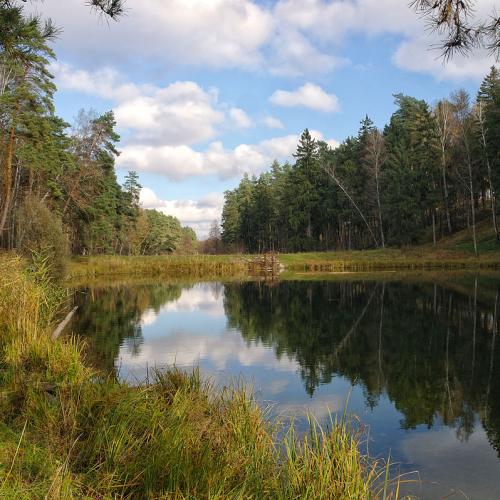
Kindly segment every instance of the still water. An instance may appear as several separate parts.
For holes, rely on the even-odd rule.
[[[356,414],[367,428],[369,454],[397,460],[402,472],[418,470],[420,483],[409,486],[420,498],[500,498],[500,337],[498,327],[500,278],[470,275],[399,277],[394,274],[375,280],[362,275],[341,279],[321,279],[312,281],[180,283],[121,283],[79,287],[74,298],[79,307],[72,330],[86,338],[92,363],[131,382],[143,380],[152,368],[173,365],[188,367],[196,366],[222,384],[240,377],[252,385],[259,401],[273,404],[273,413],[301,417],[308,411],[321,420],[331,412],[343,411],[348,397],[348,412]]]

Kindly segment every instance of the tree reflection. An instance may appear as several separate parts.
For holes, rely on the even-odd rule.
[[[481,417],[493,445],[499,450],[500,402],[497,366],[498,351],[496,347],[498,291],[485,289],[479,294],[478,278],[473,276],[472,281],[448,288],[433,284],[420,284],[400,282],[308,282],[290,281],[271,286],[255,282],[227,285],[225,291],[225,308],[230,327],[239,329],[247,341],[257,341],[274,348],[277,358],[286,355],[297,360],[307,393],[312,396],[318,385],[329,383],[334,375],[341,375],[362,386],[368,407],[375,407],[381,394],[385,393],[404,417],[401,423],[403,428],[414,428],[421,424],[431,427],[438,421],[456,429],[457,439],[466,440],[473,431],[476,418]]]
[[[161,306],[180,297],[182,290],[186,288],[180,284],[169,285],[161,284],[154,285],[137,285],[133,286],[123,285],[116,286],[84,288],[74,292],[74,302],[79,308],[73,320],[73,330],[83,337],[88,347],[86,351],[90,361],[95,367],[108,373],[114,373],[116,360],[121,346],[126,344],[132,353],[137,353],[143,341],[142,333],[141,318],[146,311],[151,310],[157,314]]]
[[[287,357],[296,361],[307,393],[312,397],[320,384],[328,384],[337,374],[362,387],[367,406],[375,409],[381,396],[385,394],[402,414],[401,427],[408,429],[421,425],[429,427],[441,422],[455,429],[458,440],[468,440],[477,421],[481,421],[493,446],[500,451],[500,402],[498,330],[499,294],[496,281],[468,276],[443,286],[436,283],[400,281],[286,281],[270,284],[263,282],[228,283],[224,287],[211,285],[211,300],[218,302],[217,297],[221,294],[229,328],[239,331],[247,344],[260,343],[271,348],[277,358]],[[88,342],[90,359],[98,368],[113,372],[121,345],[133,352],[139,353],[143,341],[141,322],[148,311],[158,312],[164,304],[179,299],[186,286],[181,284],[145,285],[85,288],[76,293],[75,302],[80,308],[73,325],[74,332],[83,333]]]

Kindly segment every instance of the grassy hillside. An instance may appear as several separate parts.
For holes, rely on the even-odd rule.
[[[488,254],[500,253],[500,242],[497,243],[491,221],[489,218],[480,222],[476,226],[476,235],[478,247],[479,255]],[[450,236],[448,236],[438,242],[438,248],[473,254],[474,252],[473,244],[472,229],[468,228],[457,232]]]
[[[472,239],[472,230],[468,229],[460,231],[439,241],[436,246],[429,244],[403,249],[390,248],[373,250],[326,252],[312,252],[280,255],[280,260],[289,271],[337,271],[430,269],[443,268],[448,269],[500,267],[500,243],[497,243],[490,220],[485,220],[477,225],[476,230],[479,256],[475,257]]]

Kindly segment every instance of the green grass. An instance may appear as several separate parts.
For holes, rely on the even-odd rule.
[[[219,388],[202,379],[197,371],[187,373],[174,369],[155,373],[151,381],[138,386],[131,386],[97,373],[85,364],[82,344],[71,337],[53,342],[50,335],[63,294],[50,280],[44,268],[27,273],[20,258],[10,255],[0,255],[0,456],[0,498],[30,499],[110,498],[326,498],[347,499],[384,498],[387,485],[392,499],[398,496],[399,483],[386,480],[387,468],[360,453],[360,442],[364,437],[350,419],[331,420],[328,432],[311,420],[307,437],[296,437],[292,426],[268,421],[268,416],[243,386]]]
[[[367,271],[439,269],[469,269],[492,268],[500,267],[500,244],[496,240],[489,220],[485,220],[477,225],[476,229],[479,255],[475,256],[473,246],[471,229],[460,231],[449,237],[444,238],[435,246],[429,244],[403,249],[390,248],[373,250],[358,251],[316,252],[285,254],[280,255],[280,260],[289,271]]]
[[[488,257],[489,254],[500,253],[500,242],[497,243],[491,221],[489,217],[476,225],[476,236],[479,256]],[[474,253],[472,229],[468,228],[445,238],[437,245],[442,248],[470,254]]]
[[[327,272],[403,270],[486,268],[500,267],[500,252],[476,256],[467,252],[437,248],[419,247],[411,249],[393,249],[377,250],[309,253],[283,254],[278,257],[288,271],[304,271]]]

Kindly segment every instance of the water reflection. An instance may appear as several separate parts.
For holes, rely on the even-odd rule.
[[[466,439],[473,429],[474,412],[479,412],[485,422],[498,421],[499,384],[495,384],[498,353],[495,347],[497,328],[496,308],[498,291],[490,302],[478,302],[477,294],[465,295],[439,286],[396,283],[374,283],[290,282],[271,287],[258,283],[247,283],[226,287],[225,306],[230,326],[240,330],[243,338],[272,346],[278,358],[285,354],[298,362],[306,390],[311,396],[320,384],[329,384],[335,374],[343,375],[353,382],[360,382],[365,390],[367,406],[374,407],[382,393],[386,393],[404,417],[402,424],[405,428],[414,428],[421,423],[431,427],[436,418],[456,428],[459,439]]]
[[[203,370],[221,377],[243,375],[254,384],[260,398],[277,402],[280,413],[296,414],[305,408],[320,417],[342,408],[347,394],[352,389],[350,408],[370,425],[375,452],[387,453],[388,448],[410,468],[416,467],[431,480],[439,481],[440,488],[462,487],[477,498],[495,498],[500,492],[500,467],[496,455],[500,449],[500,401],[498,331],[498,283],[491,279],[464,276],[454,278],[446,286],[428,281],[289,281],[271,284],[262,282],[181,284],[93,287],[79,290],[75,299],[80,307],[73,329],[88,338],[91,360],[102,370],[117,370],[123,378],[143,378],[148,367],[172,364],[183,366],[200,365]]]

